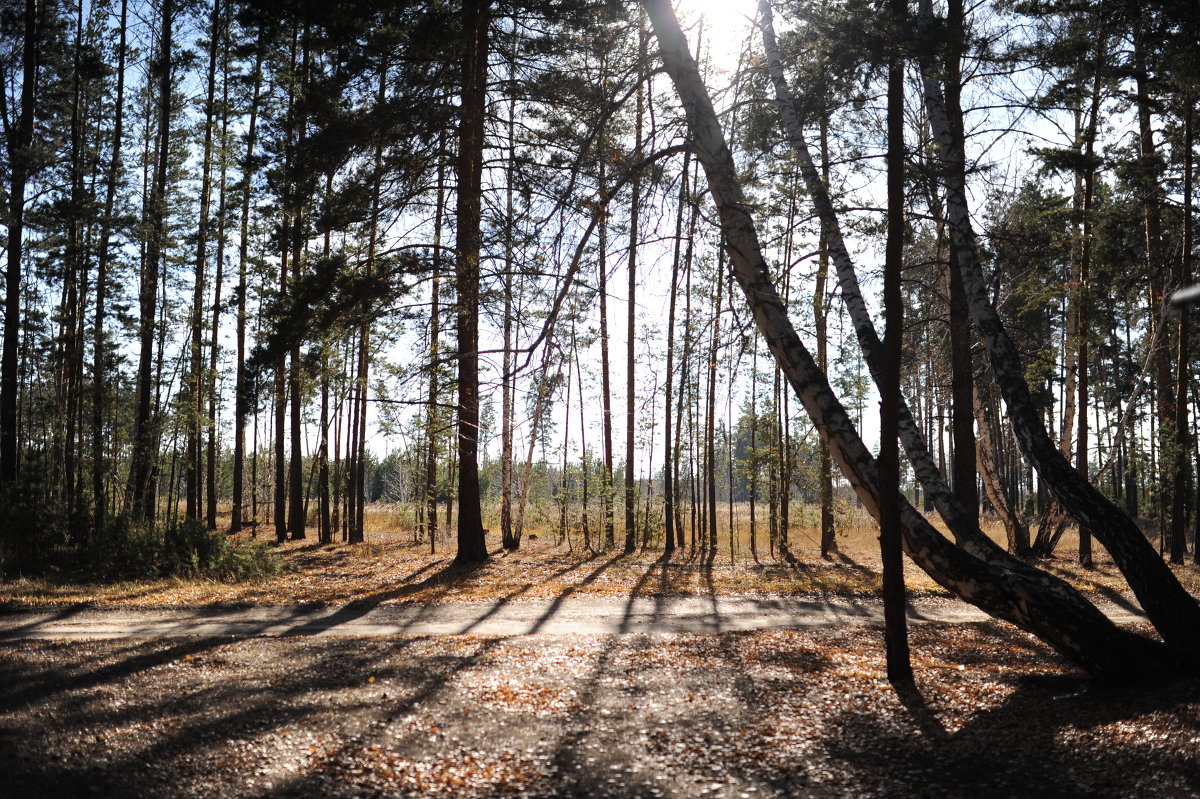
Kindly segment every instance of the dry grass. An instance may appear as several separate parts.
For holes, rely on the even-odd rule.
[[[369,508],[365,545],[316,545],[313,530],[308,541],[289,542],[277,548],[286,565],[283,574],[254,582],[231,583],[202,579],[171,579],[101,584],[43,579],[18,579],[0,583],[0,605],[37,606],[89,603],[134,606],[218,604],[371,603],[545,599],[567,596],[799,595],[803,594],[872,595],[880,589],[880,573],[876,528],[861,512],[843,511],[838,536],[839,555],[830,560],[820,559],[811,509],[795,514],[798,524],[791,532],[792,551],[799,563],[792,567],[772,557],[762,526],[758,536],[758,561],[750,555],[747,508],[735,509],[734,556],[730,556],[727,526],[722,526],[720,548],[710,560],[689,548],[679,551],[668,561],[662,560],[659,541],[650,549],[625,555],[618,550],[583,549],[578,532],[560,544],[544,528],[527,536],[518,552],[501,550],[498,535],[488,534],[494,557],[478,567],[453,564],[453,540],[447,533],[439,537],[436,553],[430,554],[428,542],[415,542],[405,523],[410,517],[404,508],[382,505]],[[1123,578],[1102,549],[1097,549],[1096,567],[1086,571],[1073,563],[1075,540],[1069,531],[1059,550],[1059,557],[1039,563],[1081,589],[1102,594],[1125,589]],[[941,589],[912,563],[905,564],[908,589],[915,594],[942,594]],[[1189,590],[1200,590],[1200,570],[1189,564],[1175,570]],[[728,525],[728,514],[718,524]],[[1000,537],[999,528],[988,531]]]

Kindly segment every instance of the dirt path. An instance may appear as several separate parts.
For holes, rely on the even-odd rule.
[[[719,633],[774,629],[778,630],[882,623],[882,604],[874,598],[835,598],[673,597],[621,599],[567,598],[552,600],[428,603],[404,605],[297,605],[241,607],[204,606],[179,609],[114,609],[79,606],[52,611],[12,611],[0,613],[0,641],[70,638],[124,638],[147,639],[201,636],[216,637],[451,635],[473,634],[489,636],[650,633]],[[986,614],[959,601],[924,597],[910,603],[909,618],[914,622],[966,623],[987,620]],[[1134,607],[1108,603],[1101,608],[1119,623],[1145,621]]]

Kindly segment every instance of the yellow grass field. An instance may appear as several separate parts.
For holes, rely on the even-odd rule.
[[[660,536],[652,538],[650,547],[624,555],[618,513],[617,548],[602,548],[593,521],[590,549],[583,545],[581,530],[573,530],[564,542],[557,539],[557,524],[527,527],[520,550],[504,552],[494,523],[488,537],[492,558],[479,566],[454,565],[454,537],[443,528],[431,554],[428,541],[413,534],[411,508],[377,503],[367,508],[364,545],[316,544],[316,529],[309,528],[307,540],[274,545],[283,565],[278,575],[246,582],[178,578],[98,584],[48,579],[14,579],[0,584],[0,602],[9,606],[38,606],[88,603],[139,606],[159,605],[467,601],[487,601],[584,596],[778,595],[823,594],[862,596],[877,594],[881,583],[876,526],[862,510],[850,508],[839,513],[838,554],[829,560],[820,558],[815,508],[798,508],[789,535],[795,566],[771,555],[763,509],[758,509],[757,560],[751,555],[748,506],[734,506],[731,558],[728,506],[722,506],[718,521],[718,549],[705,554],[688,546],[663,559]],[[1124,580],[1100,547],[1094,569],[1084,570],[1074,564],[1074,531],[1066,532],[1056,557],[1039,563],[1083,590],[1102,593],[1124,590]],[[906,562],[906,582],[913,594],[939,594],[943,590],[911,562]],[[1200,570],[1190,564],[1174,568],[1184,583],[1195,592],[1200,586]],[[273,542],[273,530],[264,524],[258,528],[258,541]],[[984,526],[999,541],[1003,532],[994,522]]]

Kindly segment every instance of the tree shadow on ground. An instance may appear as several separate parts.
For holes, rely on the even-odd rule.
[[[422,795],[436,777],[443,792],[462,779],[460,796],[524,792],[535,796],[691,797],[717,783],[713,796],[734,796],[753,786],[756,796],[880,797],[1189,796],[1200,790],[1200,764],[1178,758],[1196,732],[1200,680],[1155,689],[1102,687],[1074,673],[1044,675],[1047,653],[996,625],[1004,647],[943,646],[927,668],[925,697],[897,703],[886,695],[850,702],[847,694],[812,688],[815,683],[838,684],[837,634],[811,639],[785,634],[783,645],[762,647],[754,636],[607,636],[559,644],[552,662],[581,664],[570,676],[571,702],[548,714],[507,706],[507,686],[528,683],[535,667],[521,658],[545,645],[538,640],[469,636],[231,642],[222,638],[95,645],[46,641],[29,646],[35,655],[19,658],[17,645],[0,646],[0,744],[6,766],[5,795],[28,797],[75,795],[157,797],[226,790],[243,797]],[[1106,728],[1152,714],[1164,715],[1183,740],[1167,750],[1152,736],[1121,738]],[[825,706],[804,747],[790,748],[774,736],[800,722],[786,708]],[[1008,695],[985,710],[964,709],[972,679]],[[1101,758],[1124,777],[1106,786],[1089,779]],[[662,561],[644,570],[642,585],[661,579]],[[918,649],[938,641],[932,631],[916,635]],[[63,747],[88,755],[60,759]],[[557,687],[534,676],[535,687]]]
[[[94,668],[73,665],[43,670],[24,681],[6,680],[0,690],[0,713],[16,707],[58,708],[40,713],[50,730],[26,730],[32,737],[69,735],[75,745],[93,748],[96,756],[63,764],[55,758],[28,751],[14,729],[0,722],[0,743],[10,755],[26,750],[9,764],[5,795],[25,797],[175,795],[170,773],[159,764],[209,760],[218,742],[279,737],[275,751],[263,751],[267,757],[294,751],[289,730],[317,725],[328,714],[321,697],[327,691],[365,690],[360,702],[340,705],[343,712],[372,717],[381,705],[373,686],[394,678],[403,684],[402,695],[387,704],[390,717],[402,716],[437,694],[459,673],[473,666],[504,639],[483,640],[475,650],[447,657],[416,657],[411,664],[382,664],[380,654],[391,656],[426,639],[415,638],[371,644],[355,640],[322,642],[317,659],[297,658],[292,669],[266,679],[210,681],[195,690],[143,692],[134,700],[103,709],[91,699],[119,689],[121,683],[157,670],[188,668],[205,665],[204,658],[229,666],[216,651],[231,642],[226,639],[199,639],[170,643],[146,642],[116,649],[107,663]],[[322,796],[328,792],[310,789],[310,780],[321,775],[319,767],[308,777],[286,780],[277,789],[249,790],[243,781],[239,795]],[[162,730],[139,747],[110,750],[103,740],[137,726]],[[350,747],[362,747],[361,737],[350,735],[338,749],[326,750],[329,758]],[[237,762],[236,750],[220,756],[216,765]],[[243,765],[243,780],[254,772]]]
[[[1076,672],[1049,674],[1032,671],[1008,673],[1015,650],[1017,659],[1044,664],[1048,654],[1015,631],[996,632],[1004,641],[1000,648],[954,648],[949,662],[963,668],[962,691],[944,685],[944,677],[922,692],[903,693],[898,697],[908,712],[908,723],[891,722],[870,711],[844,711],[831,720],[822,743],[866,795],[1001,798],[1024,796],[1085,797],[1200,796],[1200,762],[1168,751],[1154,742],[1161,732],[1128,734],[1134,730],[1167,727],[1186,740],[1200,734],[1195,708],[1200,701],[1200,679],[1168,685],[1119,686],[1096,681]],[[980,687],[970,685],[984,674],[994,690],[1009,690],[1007,697],[990,708],[964,713],[962,702]],[[1146,725],[1146,716],[1166,716],[1158,724]]]

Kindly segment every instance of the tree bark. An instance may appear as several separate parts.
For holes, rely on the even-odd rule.
[[[431,279],[430,331],[429,338],[429,383],[426,410],[426,428],[427,448],[425,470],[425,495],[426,511],[425,520],[431,554],[435,553],[438,528],[437,497],[437,448],[439,439],[437,405],[439,386],[440,311],[440,283],[442,248],[442,230],[445,200],[445,166],[444,139],[439,139],[437,178],[437,195],[434,225],[434,249]]]
[[[305,484],[303,466],[303,440],[301,354],[300,345],[297,341],[292,343],[288,356],[287,388],[288,392],[290,444],[288,471],[288,536],[290,540],[304,540],[306,536]],[[305,209],[306,200],[303,187],[307,185],[308,175],[299,173],[302,168],[301,155],[305,150],[308,124],[302,106],[290,116],[296,137],[296,150],[292,164],[293,172],[289,177],[289,189],[291,193],[291,217],[290,236],[285,241],[285,247],[290,246],[291,276],[294,285],[298,285],[302,274],[302,263],[306,230]],[[300,99],[305,99],[308,92],[310,57],[309,30],[307,24],[300,31],[300,44],[301,56],[299,86]],[[376,211],[378,187],[375,187],[373,215]],[[368,255],[368,270],[371,259]]]
[[[827,285],[829,266],[829,242],[822,230],[813,298],[813,311],[818,367],[828,375],[828,312]],[[821,447],[818,456],[818,494],[821,532],[820,543],[821,557],[828,559],[838,552],[833,506],[832,460],[827,448]],[[828,126],[827,118],[822,114],[818,120],[822,183],[828,187],[830,175],[829,169]]]
[[[888,72],[887,125],[887,234],[883,282],[885,325],[883,348],[886,365],[880,390],[880,447],[877,461],[880,538],[885,621],[886,665],[889,682],[898,688],[913,683],[907,635],[900,504],[899,414],[903,349],[903,302],[901,288],[905,217],[903,113],[904,109],[904,60],[899,43],[893,43]],[[890,20],[899,36],[906,14],[906,0],[889,0]]]
[[[1176,394],[1175,401],[1174,479],[1170,539],[1170,558],[1172,563],[1183,563],[1186,552],[1186,498],[1191,477],[1189,452],[1188,393],[1191,367],[1190,326],[1190,308],[1185,305],[1180,308],[1178,325]],[[1193,281],[1192,259],[1192,223],[1191,212],[1193,185],[1193,177],[1191,156],[1194,136],[1193,124],[1194,110],[1190,92],[1185,92],[1184,128],[1183,245],[1180,260],[1180,286],[1189,286]]]
[[[673,388],[675,344],[675,327],[680,261],[683,248],[683,221],[686,207],[691,154],[689,150],[684,157],[681,174],[672,262],[666,339],[666,367],[664,379],[664,494],[665,552],[672,552],[677,546],[675,534],[676,527],[675,476],[677,471],[675,450],[676,446],[673,435]]]
[[[456,320],[458,344],[458,385],[459,499],[456,562],[480,562],[489,558],[482,521],[478,465],[479,425],[479,334],[478,325],[480,278],[482,179],[490,17],[490,0],[464,0],[462,16],[465,40],[463,66],[462,103],[459,133],[456,248],[456,283],[457,297]]]
[[[157,114],[158,134],[154,174],[151,195],[146,211],[148,234],[139,295],[139,353],[130,491],[132,509],[134,517],[150,521],[155,517],[156,479],[158,462],[156,421],[153,417],[151,399],[156,381],[154,377],[156,313],[162,255],[166,232],[166,189],[171,142],[170,129],[173,103],[171,62],[174,7],[173,0],[163,0],[160,14],[159,49],[154,67],[158,81]]]
[[[601,217],[598,236],[598,283],[601,356],[601,389],[602,437],[604,466],[602,480],[602,487],[604,514],[604,547],[615,546],[613,495],[614,491],[614,464],[612,434],[612,422],[607,289],[607,206],[600,208]],[[605,196],[605,170],[603,156],[599,168],[600,195]]]
[[[636,545],[636,516],[637,498],[635,472],[635,429],[636,407],[635,369],[637,262],[639,239],[639,219],[641,211],[641,170],[635,173],[631,182],[630,225],[628,260],[627,327],[626,336],[626,395],[624,501],[625,531],[624,551],[632,554]],[[645,107],[645,95],[640,65],[636,97],[634,162],[640,162],[643,153],[642,147]],[[645,64],[648,34],[643,25],[639,29],[639,65]]]
[[[33,139],[35,112],[35,92],[39,63],[40,12],[37,0],[26,0],[23,21],[21,106],[15,127],[9,132],[7,144],[10,175],[8,203],[3,353],[0,357],[0,488],[10,488],[16,480],[19,462],[18,399],[18,359],[21,321],[21,290],[25,202],[27,186],[32,170],[30,147]]]
[[[226,16],[217,15],[218,0],[214,0],[213,36],[221,40],[222,64],[222,100],[218,189],[217,233],[210,329],[211,335],[208,368],[205,378],[205,397],[207,401],[206,484],[206,527],[213,532],[217,529],[218,484],[217,479],[217,415],[218,411],[217,392],[217,373],[220,350],[219,339],[227,232],[229,129],[228,88],[230,49],[226,28],[228,24],[228,6],[220,6]]]
[[[119,176],[121,172],[124,112],[124,77],[127,54],[126,32],[128,11],[128,0],[121,0],[118,30],[117,61],[112,149],[107,169],[105,203],[99,236],[93,340],[93,377],[94,387],[92,431],[94,526],[97,531],[103,530],[107,522],[107,510],[106,481],[108,465],[104,442],[104,422],[108,412],[110,396],[106,378],[108,351],[105,331],[108,291],[108,277],[111,255],[111,230]]]
[[[519,547],[519,539],[514,535],[512,512],[513,430],[514,411],[513,392],[514,385],[513,320],[513,282],[514,278],[513,239],[515,152],[515,109],[516,97],[514,93],[509,96],[507,128],[508,133],[506,191],[505,238],[505,267],[503,277],[503,346],[501,372],[502,389],[501,394],[501,480],[500,521],[502,544],[505,550],[512,551]],[[510,60],[510,83],[515,80],[513,62]],[[513,20],[514,40],[517,26]]]
[[[204,308],[212,186],[212,164],[218,49],[217,22],[220,10],[220,0],[213,0],[210,21],[211,26],[207,67],[203,141],[200,166],[199,215],[196,224],[196,244],[191,318],[190,361],[187,383],[189,404],[186,413],[187,424],[186,475],[186,519],[193,520],[201,518],[203,501],[203,441],[205,409],[203,342]]]
[[[257,49],[253,74],[254,80],[246,139],[246,152],[243,163],[239,231],[236,339],[235,393],[237,398],[235,407],[234,436],[231,534],[242,529],[244,511],[245,437],[248,391],[245,381],[247,300],[248,287],[247,274],[249,259],[249,224],[253,186],[258,117],[261,96],[263,47]]]

